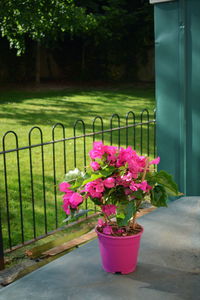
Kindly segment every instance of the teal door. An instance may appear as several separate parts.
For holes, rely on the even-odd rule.
[[[161,158],[160,169],[164,169],[168,171],[172,174],[179,185],[181,191],[187,195],[200,195],[200,0],[176,0],[167,2],[156,0],[154,5],[155,17],[155,50],[156,72],[156,88],[157,110],[157,140],[158,154]]]

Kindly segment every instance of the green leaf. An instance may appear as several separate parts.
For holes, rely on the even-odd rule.
[[[156,174],[156,182],[161,185],[163,185],[168,195],[174,196],[178,196],[182,194],[178,191],[178,187],[174,180],[172,176],[166,172],[162,170]]]
[[[115,170],[115,167],[113,166],[109,166],[105,168],[104,168],[98,172],[103,176],[101,177],[107,177],[111,175]]]
[[[146,176],[145,180],[146,179],[149,185],[154,186],[156,183],[156,177],[157,173],[155,174],[151,172],[147,172]]]
[[[76,220],[80,217],[81,217],[86,214],[90,211],[94,211],[91,209],[87,209],[83,210],[79,210],[78,212],[72,213],[72,216],[68,216],[67,218],[62,221],[65,222],[72,220]]]
[[[98,174],[92,174],[91,177],[83,181],[82,185],[84,185],[99,178],[102,178],[103,176],[103,175],[96,173]]]
[[[114,171],[115,169],[116,168],[112,166],[108,166],[103,169],[97,172],[91,174],[91,175],[88,179],[84,180],[82,184],[84,185],[87,184],[87,183],[103,177],[107,177],[111,175]]]
[[[70,215],[68,218],[67,216],[67,218],[63,220],[63,222],[67,222],[73,219],[72,218]]]
[[[118,206],[117,211],[117,222],[118,226],[127,226],[130,220],[136,211],[135,201],[128,201],[128,203],[123,203]]]
[[[78,218],[86,214],[91,211],[94,211],[91,209],[83,209],[85,210],[82,209],[78,211],[74,216],[76,218]]]
[[[139,190],[133,192],[131,195],[133,195],[136,199],[141,200],[144,198],[144,192],[143,191],[139,189]]]
[[[77,178],[74,184],[73,186],[72,184],[72,189],[76,189],[80,187],[82,184],[84,180],[82,177],[78,177],[80,178]]]
[[[167,203],[168,197],[167,193],[165,189],[162,185],[159,185],[155,186],[153,190],[152,189],[150,193],[151,197],[151,204],[157,207],[167,207]]]
[[[107,194],[107,196],[109,200],[110,203],[115,204],[120,203],[118,202],[123,203],[128,203],[127,197],[128,198],[126,194],[125,196],[124,189],[122,186],[118,186],[110,190],[110,193]]]

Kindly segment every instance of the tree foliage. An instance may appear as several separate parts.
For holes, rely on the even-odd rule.
[[[50,40],[55,40],[67,33],[73,36],[86,35],[93,35],[97,42],[104,40],[120,40],[130,34],[130,30],[134,31],[134,25],[137,30],[142,23],[146,26],[146,33],[152,20],[149,19],[147,7],[142,1],[118,0],[57,0],[1,0],[0,5],[0,30],[3,37],[7,37],[11,46],[17,48],[18,53],[25,51],[25,37],[27,36],[34,40],[38,40],[47,42]]]
[[[28,37],[34,40],[47,43],[51,40],[55,40],[62,36],[65,32],[75,35],[81,32],[87,32],[90,28],[95,27],[96,21],[91,13],[87,13],[85,8],[76,6],[73,0],[30,0],[2,0],[0,3],[0,20],[1,26],[0,28],[2,36],[8,39],[11,47],[15,47],[18,51],[19,54],[25,51],[25,38]]]
[[[25,53],[27,45],[35,41],[51,50],[51,53],[59,68],[64,68],[64,74],[66,69],[70,69],[70,76],[79,77],[82,79],[93,78],[99,79],[104,78],[113,78],[115,81],[122,78],[127,80],[135,78],[137,72],[136,67],[139,56],[144,62],[147,57],[147,47],[152,47],[153,35],[153,20],[152,7],[146,0],[35,0],[1,0],[0,5],[0,36],[7,39],[11,48],[17,49],[18,56]],[[74,59],[76,64],[69,67]],[[80,70],[79,74],[75,72],[76,68]],[[64,67],[65,62],[67,66]]]

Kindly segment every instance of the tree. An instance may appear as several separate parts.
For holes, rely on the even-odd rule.
[[[36,65],[36,81],[39,81],[39,77],[40,61],[39,57],[40,51],[40,44],[52,49],[58,48],[61,41],[69,42],[74,39],[80,42],[82,78],[84,77],[87,69],[88,59],[91,67],[91,61],[97,64],[92,68],[98,68],[101,63],[102,70],[102,74],[106,72],[105,68],[122,66],[129,70],[135,64],[138,53],[146,55],[145,48],[153,39],[153,20],[152,7],[144,0],[48,0],[1,0],[0,5],[0,35],[7,38],[11,47],[17,49],[17,54],[20,55],[25,52],[27,39],[35,41]]]
[[[72,36],[82,32],[86,32],[96,26],[96,21],[91,13],[86,13],[86,10],[82,7],[77,7],[74,2],[74,0],[29,0],[1,0],[0,7],[0,32],[2,36],[7,38],[11,47],[17,48],[17,55],[21,55],[25,51],[26,37],[36,41],[36,50],[37,54],[36,67],[37,70],[36,75],[36,81],[39,81],[38,73],[39,63],[40,44],[47,44],[60,38],[65,34],[68,33]]]

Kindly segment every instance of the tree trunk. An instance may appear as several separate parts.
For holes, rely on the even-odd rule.
[[[86,47],[87,43],[85,42],[83,42],[82,49],[81,65],[81,79],[83,80],[85,79],[85,75],[86,59]]]
[[[36,84],[40,84],[40,71],[41,67],[40,62],[40,41],[37,41],[36,44],[36,65],[35,78],[35,82]]]

